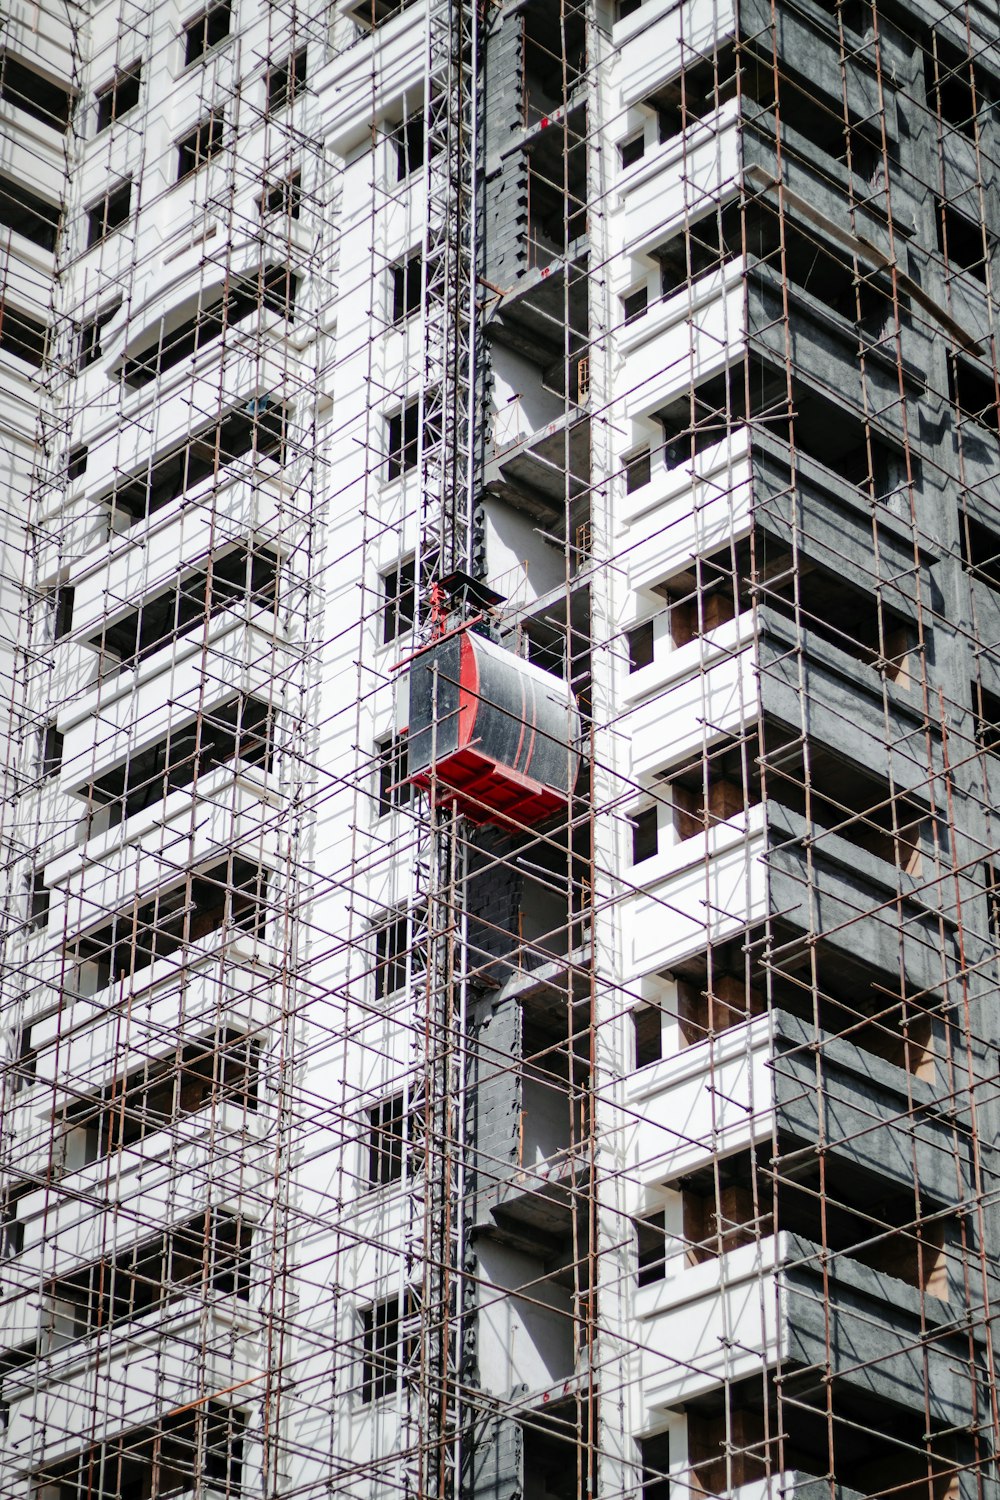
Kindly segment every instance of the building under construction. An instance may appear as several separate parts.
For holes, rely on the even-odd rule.
[[[4,934],[0,1027],[0,1500],[701,1500],[997,1500],[1000,1433],[992,1336],[1000,1301],[1000,384],[1000,11],[988,0],[213,0],[10,0],[0,41],[2,851]]]

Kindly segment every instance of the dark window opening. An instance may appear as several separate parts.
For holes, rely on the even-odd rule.
[[[637,1283],[640,1287],[653,1284],[664,1279],[666,1246],[665,1213],[661,1211],[636,1220],[637,1260]]]
[[[418,463],[420,418],[420,401],[412,401],[388,418],[386,423],[388,452],[387,465],[387,479],[392,480],[415,468]]]
[[[56,775],[61,767],[63,758],[64,735],[59,732],[54,723],[50,723],[45,729],[41,738],[39,773],[44,779]]]
[[[397,181],[403,181],[423,166],[426,158],[425,120],[422,111],[414,114],[394,128],[390,137],[395,149]]]
[[[398,324],[419,311],[421,307],[423,259],[421,253],[416,253],[392,268],[392,322]]]
[[[125,361],[122,371],[124,381],[135,388],[145,385],[159,374],[199,352],[237,323],[260,311],[273,312],[287,319],[293,316],[299,279],[284,266],[274,266],[232,281],[221,293],[214,292],[196,313],[168,331],[161,326],[155,343]]]
[[[795,576],[799,579],[798,599],[800,627],[867,665],[884,669],[887,679],[905,688],[911,682],[912,654],[918,643],[916,625],[878,601],[873,593],[801,557],[796,569],[789,554],[769,557],[767,571],[774,581],[761,583],[759,601],[789,621],[795,619]]]
[[[377,931],[375,937],[376,968],[375,981],[375,993],[377,999],[393,993],[404,986],[406,981],[406,955],[408,948],[409,926],[406,917],[391,921]]]
[[[616,19],[621,20],[638,11],[641,7],[643,0],[617,0],[616,9]]]
[[[577,131],[584,122],[579,112],[574,112],[573,119],[577,129],[571,130],[568,156],[550,160],[538,147],[528,154],[528,221],[527,226],[528,262],[531,267],[543,267],[569,254],[571,246],[587,231],[587,193],[581,144]]]
[[[197,171],[222,149],[225,129],[223,113],[214,111],[203,119],[177,143],[177,167],[176,178],[178,182]]]
[[[70,947],[70,960],[92,976],[98,989],[142,971],[155,961],[230,926],[258,939],[263,937],[268,916],[267,901],[268,874],[264,868],[238,855],[204,870],[192,873],[178,885],[161,889],[152,897],[137,900],[132,908],[118,913],[106,925],[78,938]]]
[[[285,178],[269,185],[264,193],[258,201],[258,206],[262,216],[281,214],[296,221],[300,218],[302,201],[301,172],[296,171]]]
[[[218,425],[208,426],[176,448],[154,458],[139,472],[121,479],[115,489],[102,498],[138,521],[152,514],[211,475],[218,475],[237,459],[255,463],[266,458],[280,464],[284,462],[286,413],[284,406],[263,395],[227,414]]]
[[[114,826],[138,812],[162,801],[171,791],[187,787],[219,767],[234,762],[270,771],[273,765],[273,715],[267,703],[253,696],[235,696],[225,703],[207,710],[196,720],[176,730],[156,744],[131,756],[126,762],[87,785],[87,794],[97,805],[109,807],[109,826]]]
[[[761,799],[760,772],[757,762],[757,742],[755,732],[743,739],[731,736],[708,748],[704,755],[669,773],[664,778],[669,784],[673,809],[674,824],[678,840],[684,841],[710,832],[721,823],[742,818],[749,809],[758,805]]]
[[[49,330],[47,326],[35,318],[16,309],[9,303],[0,300],[0,350],[17,358],[38,369],[44,364],[47,350]]]
[[[165,1415],[154,1425],[133,1429],[38,1470],[31,1477],[32,1493],[45,1494],[48,1500],[152,1500],[152,1496],[191,1494],[200,1486],[235,1500],[242,1495],[245,1415],[220,1402],[206,1402],[203,1408]]]
[[[388,644],[413,627],[416,608],[415,563],[412,558],[399,563],[381,576],[382,606],[382,643]]]
[[[6,51],[0,54],[0,98],[61,133],[66,131],[71,117],[73,102],[73,92],[66,86],[53,82]]]
[[[104,197],[86,211],[88,228],[87,239],[87,248],[93,247],[128,220],[131,212],[131,200],[132,184],[131,180],[127,180],[105,193]]]
[[[127,666],[140,661],[227,609],[277,611],[279,574],[276,556],[266,549],[251,552],[240,546],[179,577],[171,587],[143,601],[138,609],[106,625],[89,641],[105,658],[109,656]]]
[[[731,434],[747,421],[747,400],[755,429],[788,443],[790,436],[789,401],[795,413],[794,434],[797,451],[832,470],[837,477],[864,491],[874,502],[885,503],[908,488],[907,455],[892,441],[867,428],[861,418],[796,380],[789,395],[785,372],[753,356],[692,388],[659,413],[665,436],[664,459],[667,469],[687,463]],[[914,483],[919,483],[919,460],[911,453],[908,460]]]
[[[652,620],[647,620],[627,633],[627,638],[629,653],[629,670],[632,674],[651,664],[654,659],[654,626]]]
[[[55,249],[62,212],[61,206],[50,202],[34,193],[16,179],[0,174],[0,225],[23,236],[44,250],[51,252]]]
[[[59,640],[68,635],[72,628],[75,590],[67,584],[63,583],[51,590],[48,596],[47,605],[51,623],[52,640]]]
[[[230,1104],[248,1113],[257,1112],[260,1043],[234,1030],[228,1029],[186,1044],[118,1078],[88,1098],[78,1099],[66,1108],[63,1118],[64,1132],[84,1131],[87,1163],[128,1148],[171,1125],[210,1106],[217,1108]]]
[[[180,1298],[198,1295],[230,1295],[246,1301],[250,1294],[252,1226],[232,1214],[212,1209],[113,1256],[108,1256],[71,1275],[51,1281],[46,1289],[52,1297],[71,1306],[76,1336],[84,1336],[161,1309]]]
[[[624,464],[626,487],[626,492],[630,494],[650,483],[651,479],[651,449],[646,446],[625,459]]]
[[[367,1111],[368,1126],[367,1179],[369,1186],[381,1186],[403,1180],[404,1164],[407,1176],[412,1177],[422,1166],[422,1153],[418,1147],[422,1132],[422,1115],[404,1093],[398,1093],[381,1101]]]
[[[982,78],[978,75],[972,58],[947,42],[942,36],[936,36],[933,43],[934,51],[925,54],[925,73],[927,102],[943,123],[953,127],[971,139],[976,138],[976,115],[986,101]]]
[[[669,1434],[665,1432],[649,1438],[640,1439],[638,1444],[642,1476],[641,1500],[670,1500],[671,1483],[670,1476],[670,1455]]]
[[[779,218],[767,210],[760,209],[747,218],[747,247],[761,266],[767,266],[774,278],[784,275],[788,282],[801,289],[859,328],[867,339],[878,340],[896,329],[891,282],[881,276],[870,272],[856,277],[852,261],[842,258],[814,235],[805,232],[786,219],[782,236]],[[901,294],[898,299],[901,310],[908,310],[908,299]]]
[[[37,1052],[32,1041],[32,1030],[30,1026],[21,1028],[17,1041],[16,1062],[14,1073],[14,1091],[31,1088],[37,1076]]]
[[[374,1186],[395,1182],[402,1179],[406,1123],[405,1095],[400,1093],[380,1102],[368,1110],[368,1184]]]
[[[672,645],[679,648],[733,620],[752,604],[752,571],[749,541],[743,541],[731,546],[725,546],[709,556],[697,556],[690,567],[673,575],[656,590],[667,600],[667,613]]]
[[[374,29],[401,12],[414,2],[411,0],[359,0],[358,4],[353,7],[350,14],[358,24],[368,29]]]
[[[408,781],[408,746],[406,735],[394,735],[377,743],[378,769],[378,816],[383,817],[396,808],[406,806],[411,800],[412,789]]]
[[[50,906],[51,893],[44,880],[44,871],[39,869],[32,872],[28,887],[28,905],[27,922],[30,930],[36,930],[46,925]]]
[[[646,102],[657,111],[659,138],[661,144],[679,134],[693,122],[706,116],[737,96],[737,74],[734,44],[730,43],[721,47],[712,54],[692,64],[674,80],[664,86]]]
[[[582,12],[560,5],[557,0],[533,0],[520,11],[523,29],[522,73],[523,123],[530,127],[564,107],[575,89],[586,66],[586,38]]]
[[[951,358],[949,362],[949,377],[950,399],[963,418],[968,418],[995,433],[1000,433],[1000,416],[998,412],[996,384],[994,378],[966,361],[958,358]]]
[[[949,839],[946,823],[914,795],[904,791],[893,792],[887,780],[866,768],[840,758],[816,742],[810,745],[808,778],[804,768],[801,746],[791,746],[775,727],[774,744],[767,749],[768,795],[806,821],[817,859],[824,856],[827,835],[840,839],[918,879],[935,870],[943,858],[947,860]],[[811,788],[807,808],[805,787]]]
[[[574,1403],[572,1398],[557,1400],[519,1423],[522,1437],[523,1472],[528,1478],[523,1490],[525,1500],[578,1500],[598,1494],[597,1467],[598,1443],[590,1440],[591,1423],[586,1413],[579,1410],[583,1403]],[[591,1296],[584,1292],[577,1304],[581,1318],[586,1318]],[[635,1492],[623,1477],[620,1482],[622,1494]],[[572,1452],[573,1461],[566,1461]]]
[[[129,67],[119,72],[112,81],[97,92],[97,134],[108,128],[112,123],[138,104],[141,90],[141,62],[135,62]]]
[[[769,55],[757,57],[744,48],[742,81],[743,97],[771,116],[780,108],[784,151],[799,154],[788,131],[795,131],[816,148],[851,169],[856,187],[862,186],[865,191],[884,191],[886,179],[886,160],[893,164],[896,154],[894,143],[887,137],[884,152],[881,122],[877,116],[864,119],[851,110],[845,120],[843,99],[820,89],[817,80],[791,69],[787,57],[782,59],[777,98],[773,65]]]
[[[645,153],[645,136],[644,131],[640,131],[619,145],[618,152],[622,169],[626,169],[644,157]]]
[[[649,1005],[636,1008],[632,1013],[634,1044],[635,1068],[639,1069],[661,1059],[663,1055],[662,1042],[662,1013],[658,1005]]]
[[[390,914],[374,933],[375,981],[375,999],[385,998],[404,988],[409,975],[424,972],[425,953],[420,931],[422,914],[414,912]]]
[[[964,565],[991,587],[1000,590],[1000,534],[966,514],[963,518],[960,533]]]
[[[416,1337],[404,1331],[403,1322],[413,1317],[416,1309],[415,1294],[408,1291],[404,1297],[403,1314],[401,1319],[399,1297],[391,1297],[361,1309],[362,1341],[361,1401],[367,1405],[396,1392],[405,1376],[405,1367],[416,1351]]]
[[[77,357],[78,367],[81,371],[96,362],[102,356],[102,332],[105,326],[113,320],[122,305],[119,301],[108,306],[79,327],[78,334]]]
[[[717,208],[691,223],[652,253],[660,266],[660,294],[665,300],[681,288],[695,284],[702,276],[717,270],[743,252],[739,203],[734,201]]]
[[[632,862],[635,866],[654,857],[658,852],[658,819],[657,808],[653,806],[632,815]]]
[[[623,317],[623,321],[626,326],[642,318],[646,314],[648,303],[648,288],[644,285],[621,298]]]
[[[266,81],[266,109],[268,114],[272,114],[293,103],[304,88],[307,78],[308,49],[303,47],[281,62],[269,68]]]
[[[865,952],[852,957],[844,947],[819,938],[806,956],[800,944],[791,945],[776,968],[755,945],[765,936],[761,927],[711,946],[672,966],[677,983],[678,1024],[684,1048],[762,1015],[770,1003],[833,1036],[843,1036],[853,1044],[921,1077],[934,1078],[930,1013],[937,1001],[921,988],[916,1001],[901,998],[899,974],[888,953],[880,966]],[[766,724],[765,745],[775,732],[779,749],[788,743],[786,726]]]
[[[24,1224],[17,1217],[17,1197],[9,1192],[0,1202],[0,1260],[18,1255],[23,1251],[24,1235]]]
[[[746,421],[745,370],[742,363],[702,382],[676,398],[658,415],[664,431],[664,463],[671,470],[690,462],[702,452],[720,442]],[[787,409],[784,380],[776,371],[767,377],[759,388],[757,403],[762,413],[774,409],[779,425],[787,427]]]
[[[196,61],[228,37],[231,27],[231,0],[222,0],[219,4],[212,6],[186,25],[183,30],[185,66]]]
[[[927,1222],[914,1221],[913,1194],[884,1182],[868,1169],[833,1157],[827,1160],[822,1194],[819,1190],[819,1170],[812,1164],[793,1174],[776,1176],[777,1215],[772,1212],[775,1196],[771,1181],[761,1181],[750,1153],[740,1152],[719,1161],[717,1170],[702,1170],[682,1179],[683,1230],[689,1264],[703,1264],[774,1233],[775,1225],[814,1244],[824,1244],[833,1255],[846,1255],[869,1267],[939,1298],[946,1298],[948,1278],[944,1242],[955,1230],[930,1200],[924,1205]],[[799,1146],[796,1137],[786,1137],[779,1143],[779,1156]]]
[[[983,224],[972,220],[943,200],[938,198],[937,232],[939,248],[951,270],[964,271],[986,285],[988,281],[988,271],[993,245],[993,238],[987,232]]]
[[[67,481],[71,482],[80,477],[86,472],[89,456],[89,447],[85,445],[79,445],[70,450],[67,460]]]
[[[972,699],[974,707],[975,731],[978,746],[982,752],[1000,756],[1000,697],[984,688],[978,683],[972,683]]]

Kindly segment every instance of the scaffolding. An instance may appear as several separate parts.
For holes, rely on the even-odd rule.
[[[251,17],[227,0],[173,14],[149,0],[108,0],[72,14],[56,79],[20,16],[0,57],[0,124],[18,148],[0,185],[5,261],[0,347],[15,395],[2,413],[15,478],[5,522],[25,561],[0,576],[12,643],[2,824],[6,899],[0,1087],[0,1498],[401,1496],[421,1500],[673,1500],[686,1496],[984,1500],[996,1490],[997,1077],[1000,399],[995,336],[1000,69],[988,6],[862,0],[548,0],[480,6],[461,0],[274,0]],[[456,789],[443,741],[493,690],[434,666],[429,767],[412,781],[410,682],[434,646],[472,638],[571,705],[549,748],[566,762],[552,814],[536,817],[515,773],[530,718],[491,791]]]

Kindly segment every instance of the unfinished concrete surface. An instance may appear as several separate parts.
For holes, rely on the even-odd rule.
[[[746,1500],[983,1500],[996,1494],[997,1104],[1000,936],[1000,454],[994,288],[1000,272],[1000,14],[982,0],[621,0],[217,2],[42,4],[10,11],[0,56],[4,508],[0,664],[4,725],[0,1379],[0,1498],[54,1500],[349,1496],[356,1500],[672,1500],[725,1493]],[[501,713],[486,681],[434,677],[432,734],[479,722],[480,730],[408,781],[409,659],[449,632],[487,636],[519,663]],[[532,785],[532,692],[568,705],[560,774]]]

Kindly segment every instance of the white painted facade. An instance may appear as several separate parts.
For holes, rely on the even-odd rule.
[[[62,365],[48,385],[1,353],[8,480],[0,606],[4,640],[31,648],[0,659],[18,786],[13,825],[16,879],[37,868],[50,895],[42,920],[9,935],[4,1026],[9,1059],[31,1056],[31,1073],[6,1083],[3,1160],[18,1237],[10,1246],[2,1326],[5,1347],[36,1349],[5,1383],[0,1495],[67,1500],[62,1463],[200,1402],[241,1413],[241,1494],[379,1496],[404,1484],[420,1415],[411,1380],[399,1379],[377,1400],[364,1390],[364,1313],[419,1286],[424,1186],[408,1158],[397,1182],[369,1182],[370,1112],[390,1095],[418,1099],[422,990],[418,967],[391,994],[376,993],[376,926],[415,909],[420,836],[413,803],[379,812],[377,745],[408,724],[404,673],[413,633],[387,629],[383,580],[418,547],[418,474],[388,478],[389,420],[421,391],[424,331],[420,312],[393,325],[391,269],[421,249],[427,208],[422,172],[400,177],[391,131],[424,103],[425,0],[361,35],[346,5],[233,6],[231,35],[187,65],[181,38],[197,7],[97,0],[73,20],[14,18],[7,45],[71,83],[79,100],[70,134],[51,139],[5,103],[0,114],[11,170],[67,205],[54,259],[10,235],[5,296],[51,318]],[[610,324],[590,416],[602,423],[603,546],[593,567],[599,756],[611,795],[598,817],[602,855],[598,982],[605,1006],[595,1108],[601,1126],[597,1220],[608,1272],[592,1354],[576,1345],[571,1292],[545,1284],[525,1252],[484,1239],[475,1255],[479,1388],[498,1411],[533,1411],[587,1377],[590,1358],[616,1395],[605,1414],[622,1494],[636,1494],[635,1439],[669,1429],[672,1472],[686,1469],[684,1400],[780,1358],[775,1237],[700,1265],[686,1264],[676,1186],[681,1176],[771,1135],[768,1019],[686,1049],[665,1003],[661,1060],[635,1069],[630,1011],[671,994],[670,966],[765,915],[764,818],[753,806],[694,838],[679,837],[666,774],[757,717],[750,612],[676,647],[659,608],[669,579],[748,531],[750,475],[745,434],[736,430],[686,466],[667,470],[657,449],[647,483],[626,489],[627,458],[655,435],[654,413],[698,376],[723,369],[745,350],[743,265],[736,263],[661,303],[652,251],[689,217],[738,188],[739,156],[733,105],[661,147],[645,99],[734,24],[729,8],[711,0],[649,0],[615,26],[594,95],[606,115],[599,147],[610,182],[601,218]],[[253,1232],[249,1296],[193,1295],[87,1334],[66,1324],[53,1283],[209,1209],[237,1215]],[[181,1039],[251,1034],[261,1046],[256,1094],[181,1115],[104,1155],[64,1128],[74,1107],[175,1052]],[[270,766],[231,759],[113,822],[85,789],[223,710],[238,695],[268,704],[275,728]],[[233,858],[267,879],[266,920],[251,932],[229,904],[218,922],[117,978],[79,943],[147,905],[203,876],[225,896]],[[268,555],[278,574],[277,598],[233,600],[124,665],[99,640],[182,579],[244,547]],[[254,315],[137,390],[122,382],[122,365],[233,279],[280,262],[300,276],[294,316]],[[288,410],[285,462],[247,450],[141,517],[127,512],[112,492],[228,412]],[[493,494],[487,502],[487,580],[509,599],[511,625],[539,617],[564,588],[565,558],[536,521]],[[531,452],[560,426],[564,407],[526,359],[497,350],[486,462]],[[560,1179],[567,1132],[558,1100],[525,1080],[521,1188]],[[177,183],[177,144],[211,107],[225,111],[224,146],[201,170]],[[666,1213],[666,1275],[637,1288],[630,1219]],[[308,47],[307,87],[278,118],[265,111],[267,65]],[[86,214],[105,191],[129,178],[134,198],[122,226],[88,249]],[[98,131],[97,90],[141,59],[140,102]],[[45,639],[38,600],[56,585],[73,588],[72,624],[60,640]],[[628,818],[652,804],[660,822],[656,856],[633,866]],[[295,170],[302,175],[299,217],[260,213],[260,194]],[[73,373],[75,329],[115,306],[94,361]],[[59,766],[44,777],[27,768],[42,724],[63,735]],[[652,661],[630,675],[625,633],[656,614]],[[66,483],[32,480],[44,442],[51,471],[85,447],[86,468]],[[653,306],[626,328],[618,300],[646,282]],[[622,172],[616,146],[641,128],[649,137],[643,160]],[[206,1469],[188,1494],[234,1495]]]

